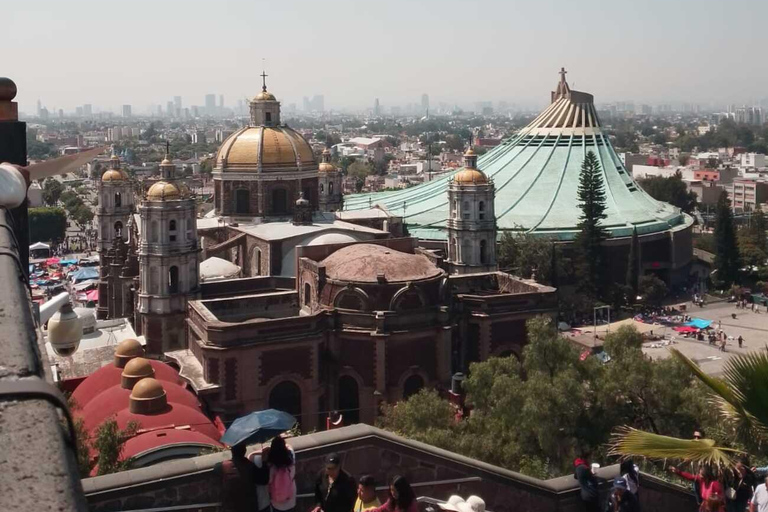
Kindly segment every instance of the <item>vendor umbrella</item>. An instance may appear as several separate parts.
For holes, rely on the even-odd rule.
[[[222,437],[221,442],[229,446],[259,442],[263,442],[277,436],[286,431],[291,429],[298,421],[293,416],[285,412],[273,409],[258,411],[236,419],[230,426]]]
[[[98,289],[94,289],[87,292],[86,295],[87,301],[92,301],[97,302],[99,299],[99,291]]]
[[[51,257],[53,258],[49,258],[45,261],[46,265],[51,265],[58,264],[60,261],[60,259],[56,257]]]

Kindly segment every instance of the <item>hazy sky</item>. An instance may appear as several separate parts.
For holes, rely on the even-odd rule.
[[[227,106],[259,91],[262,59],[266,59],[269,89],[284,103],[300,103],[303,95],[324,94],[326,108],[370,106],[377,96],[383,106],[415,102],[427,91],[433,105],[441,101],[469,105],[479,100],[503,100],[520,104],[544,104],[564,65],[572,87],[594,93],[598,102],[628,99],[639,101],[749,102],[768,97],[767,30],[768,0],[495,0],[475,1],[431,0],[269,0],[99,0],[0,0],[3,28],[0,32],[0,76],[9,76],[18,84],[21,110],[33,113],[38,97],[46,107],[70,110],[85,102],[107,111],[129,102],[139,112],[152,103],[163,105],[175,95],[182,95],[185,106],[203,104],[205,93],[224,94]]]

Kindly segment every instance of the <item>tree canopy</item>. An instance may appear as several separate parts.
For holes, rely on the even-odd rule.
[[[639,180],[639,185],[650,195],[657,200],[666,202],[675,206],[688,213],[692,213],[695,209],[697,205],[697,197],[695,193],[687,190],[686,184],[682,179],[681,173],[677,172],[675,175],[667,177],[659,176],[654,176]]]
[[[727,192],[723,191],[718,200],[716,207],[716,217],[714,237],[715,237],[715,266],[717,271],[716,280],[723,284],[728,285],[738,282],[740,263],[740,258],[732,216],[730,199],[728,199]]]
[[[606,217],[606,196],[603,183],[601,166],[594,152],[589,151],[586,155],[582,164],[579,184],[577,195],[582,213],[577,226],[579,230],[574,241],[577,257],[577,272],[579,279],[579,287],[582,292],[593,298],[597,298],[604,291],[605,279],[605,274],[603,266],[603,251],[601,245],[604,240],[608,238],[608,233],[600,224]]]
[[[30,235],[30,242],[33,243],[41,241],[50,241],[63,240],[65,236],[67,223],[67,217],[65,212],[62,208],[54,207],[41,207],[39,208],[30,208],[28,215]]]

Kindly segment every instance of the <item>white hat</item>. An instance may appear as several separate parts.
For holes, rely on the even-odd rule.
[[[474,495],[469,497],[466,501],[471,507],[474,512],[485,512],[486,505],[483,499]]]
[[[474,512],[472,506],[468,503],[465,501],[463,501],[459,503],[458,502],[457,507],[459,512]]]
[[[451,495],[447,502],[441,502],[438,506],[443,510],[454,512],[461,512],[458,507],[458,504],[464,503],[464,499],[460,496],[456,495]]]

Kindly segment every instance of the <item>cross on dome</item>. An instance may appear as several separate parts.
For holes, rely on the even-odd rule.
[[[263,81],[263,85],[262,89],[265,93],[267,91],[266,84],[266,77],[268,76],[265,72],[265,70],[262,70],[262,74],[260,76],[262,77]]]
[[[565,83],[566,81],[565,76],[567,72],[564,68],[565,67],[561,67],[561,69],[559,73],[561,77],[561,83]]]

